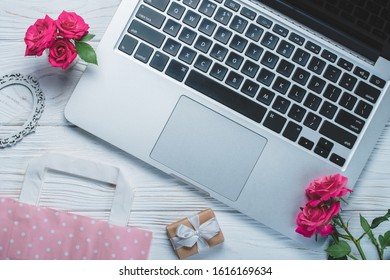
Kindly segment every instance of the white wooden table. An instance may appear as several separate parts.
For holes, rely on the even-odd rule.
[[[63,110],[76,84],[83,73],[85,66],[79,63],[68,71],[52,68],[47,61],[47,56],[37,57],[24,57],[25,45],[23,41],[26,29],[38,19],[47,14],[56,19],[62,10],[74,11],[81,15],[91,27],[90,32],[96,35],[91,44],[96,47],[121,0],[63,0],[59,1],[41,0],[27,1],[23,0],[1,0],[0,11],[0,76],[16,72],[37,76],[46,98],[46,107],[35,133],[28,136],[14,147],[0,150],[0,195],[18,199],[26,168],[29,161],[48,152],[58,152],[99,161],[118,166],[131,177],[135,193],[135,198],[129,224],[151,230],[154,236],[149,259],[177,259],[166,236],[165,226],[172,222],[209,207],[215,211],[225,236],[225,243],[204,255],[195,257],[202,259],[326,259],[326,253],[307,250],[287,238],[198,191],[194,188],[166,175],[131,156],[72,125],[65,120]],[[390,206],[390,129],[389,124],[384,131],[343,212],[346,219],[350,219],[350,226],[353,231],[359,230],[359,212],[369,219],[384,214]],[[41,199],[41,204],[107,220],[113,192],[113,188],[87,190],[73,193],[74,197],[58,195],[59,189],[66,190],[66,186],[59,184],[60,179],[53,175],[46,182],[45,196]],[[364,243],[368,257],[376,258],[375,250],[368,241]],[[380,227],[381,233],[390,228],[390,222]],[[8,129],[19,123],[15,121],[8,124]],[[388,251],[386,257],[390,256]]]

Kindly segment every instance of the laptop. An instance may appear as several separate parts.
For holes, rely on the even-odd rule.
[[[97,49],[99,66],[88,67],[77,86],[65,109],[65,116],[72,123],[153,166],[200,189],[222,202],[308,247],[316,248],[320,242],[300,236],[295,232],[297,215],[306,201],[304,190],[312,180],[323,176],[339,173],[349,178],[349,188],[353,188],[390,115],[390,40],[390,1],[286,0],[202,0],[123,0]]]

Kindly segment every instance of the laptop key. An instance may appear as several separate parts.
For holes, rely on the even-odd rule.
[[[217,10],[217,12],[214,18],[217,22],[219,22],[224,25],[227,25],[232,17],[233,13],[221,7]]]
[[[228,52],[228,49],[218,44],[215,44],[212,49],[210,53],[210,56],[220,61],[223,61],[225,57]]]
[[[244,30],[248,23],[248,21],[239,16],[235,16],[232,21],[230,25],[230,28],[238,32],[239,33],[243,33]]]
[[[266,47],[272,50],[276,47],[277,42],[279,41],[279,37],[269,32],[266,32],[261,41],[261,44]]]
[[[288,116],[298,122],[301,122],[307,110],[301,107],[294,103],[289,111]]]
[[[174,37],[176,37],[181,27],[181,24],[171,19],[168,19],[164,27],[163,31],[168,34]]]
[[[277,52],[287,58],[289,58],[294,50],[294,45],[284,40],[278,45]]]
[[[196,27],[201,17],[200,15],[196,13],[191,10],[188,10],[184,18],[183,17],[183,22],[188,25],[194,28]]]
[[[342,157],[335,153],[334,153],[330,156],[329,160],[339,166],[342,167],[344,166],[346,159]]]
[[[277,72],[281,74],[286,77],[290,77],[291,74],[295,67],[293,64],[283,59],[282,60],[279,64],[277,68]]]
[[[153,48],[143,43],[141,43],[138,48],[134,55],[135,58],[140,61],[144,63],[146,63],[148,62],[150,57],[153,52]]]
[[[312,77],[307,87],[316,93],[320,94],[325,86],[326,82],[320,78],[316,76],[312,76]]]
[[[242,92],[247,95],[251,97],[253,97],[255,96],[257,92],[260,87],[260,85],[256,83],[251,80],[247,79],[244,83],[242,89],[241,87],[241,92]]]
[[[288,139],[294,142],[297,140],[302,130],[302,127],[299,125],[291,121],[289,121],[282,135]]]
[[[346,128],[358,134],[361,132],[365,124],[365,121],[357,117],[342,109],[341,108],[335,119],[336,123],[337,123]]]
[[[289,91],[288,97],[296,101],[297,102],[301,103],[304,98],[306,94],[306,90],[296,85],[294,85],[290,88],[292,89]]]
[[[206,73],[210,67],[212,63],[212,60],[202,55],[199,55],[194,65],[195,67],[196,68]]]
[[[243,7],[240,12],[240,14],[244,16],[245,17],[246,17],[251,20],[254,20],[255,19],[257,15],[256,12],[253,11],[246,7]]]
[[[213,33],[216,27],[216,25],[215,23],[211,21],[206,18],[204,18],[201,23],[199,27],[199,31],[209,36],[211,36]]]
[[[337,81],[341,74],[341,70],[329,64],[325,71],[323,76],[327,79],[333,82],[337,82]]]
[[[198,5],[200,1],[201,0],[183,0],[183,4],[184,4],[194,9],[196,9],[196,8]],[[156,0],[158,1],[160,0]]]
[[[265,104],[266,105],[270,105],[274,97],[275,97],[275,93],[271,91],[266,88],[262,87],[256,99],[261,102]]]
[[[162,25],[166,17],[163,15],[148,7],[144,5],[141,5],[136,14],[136,17],[141,20],[159,29]]]
[[[352,110],[354,106],[357,101],[357,98],[354,96],[346,92],[345,91],[339,102],[340,105],[349,110]]]
[[[220,64],[216,63],[215,63],[212,68],[210,72],[210,75],[215,78],[221,81],[223,80],[225,76],[228,71],[227,67],[224,66]]]
[[[127,54],[130,55],[132,54],[138,42],[137,40],[133,38],[128,35],[125,35],[122,40],[118,48],[118,49]]]
[[[192,45],[197,35],[196,32],[186,27],[184,27],[181,32],[179,38],[179,40],[189,45]]]
[[[258,71],[260,67],[259,65],[252,62],[248,60],[246,60],[241,70],[241,72],[248,76],[248,77],[253,78],[254,78]]]
[[[321,47],[314,43],[310,41],[307,41],[307,42],[305,46],[306,49],[316,54],[319,54],[321,50]]]
[[[227,0],[224,5],[230,9],[236,12],[240,9],[241,5],[235,1],[231,0]]]
[[[275,24],[272,30],[276,33],[284,37],[288,36],[289,30],[285,28],[278,24]]]
[[[259,15],[259,16],[256,21],[259,24],[267,28],[270,28],[272,26],[273,22],[267,18],[263,16]]]
[[[310,62],[308,66],[308,69],[319,75],[321,74],[324,69],[326,65],[325,61],[322,60],[316,57],[313,57]]]
[[[286,113],[291,103],[290,101],[286,99],[281,96],[277,96],[272,106],[272,108],[278,111],[283,114]]]
[[[353,72],[356,75],[361,78],[365,80],[367,80],[370,75],[370,73],[368,71],[361,68],[357,66],[356,66]]]
[[[260,27],[256,25],[252,24],[251,23],[247,30],[245,34],[246,37],[251,39],[256,42],[258,42],[263,32],[263,29]]]
[[[321,54],[321,58],[322,57],[329,61],[335,63],[337,59],[337,55],[336,55],[325,49]]]
[[[309,112],[306,117],[304,121],[304,125],[311,129],[315,131],[317,130],[322,120],[322,118],[311,112]]]
[[[179,59],[183,61],[188,64],[192,64],[196,56],[196,52],[193,50],[185,46],[186,47],[183,47],[179,55]]]
[[[247,40],[242,37],[238,35],[235,35],[232,40],[229,46],[235,50],[239,52],[243,52],[243,51],[246,46],[248,42],[248,40]]]
[[[182,45],[178,42],[170,38],[169,37],[165,44],[163,48],[163,50],[167,53],[173,55],[171,56],[176,56],[181,46]]]
[[[267,110],[265,107],[247,98],[233,90],[225,86],[194,70],[191,70],[185,82],[185,84],[194,89],[214,100],[241,114],[258,123],[261,122]]]
[[[240,86],[244,78],[240,75],[234,72],[230,72],[226,79],[225,83],[231,86],[236,89],[238,89]]]
[[[140,22],[134,19],[128,29],[128,32],[141,39],[151,44],[156,47],[160,47],[162,44],[166,36],[157,31],[152,28],[147,26]]]
[[[263,123],[264,126],[268,128],[277,133],[280,133],[282,130],[287,120],[286,118],[272,111],[270,111],[267,116]]]
[[[245,55],[251,58],[256,61],[258,61],[259,60],[261,55],[263,51],[263,48],[255,44],[251,43],[250,43],[248,47],[246,53],[245,51]]]
[[[352,90],[357,82],[357,78],[354,77],[346,73],[344,73],[340,80],[339,85],[344,88],[350,91]]]
[[[353,67],[353,64],[350,62],[342,58],[341,57],[338,61],[337,65],[348,71],[351,71]]]
[[[322,115],[328,118],[328,119],[332,119],[334,116],[337,110],[337,107],[331,103],[327,101],[325,101],[321,107],[320,111],[318,112]]]
[[[318,108],[322,100],[320,97],[312,93],[309,93],[304,102],[304,106],[305,106],[310,109],[314,111],[316,111]]]
[[[362,81],[358,83],[358,85],[355,90],[355,94],[359,96],[372,103],[376,103],[376,102],[379,97],[381,92],[377,89]]]
[[[217,31],[214,37],[215,39],[224,44],[227,44],[232,34],[232,32],[221,26],[217,29]]]
[[[203,14],[207,16],[211,17],[215,11],[217,7],[217,5],[216,4],[211,2],[212,1],[204,0],[200,6],[198,10]]]
[[[324,98],[325,97],[330,100],[336,102],[338,99],[342,91],[340,88],[336,87],[334,85],[330,84],[329,83],[325,90],[324,94]]]
[[[301,46],[304,44],[305,39],[301,36],[293,32],[293,33],[290,34],[289,39],[291,41]]]
[[[169,59],[170,58],[166,55],[158,51],[157,51],[153,57],[150,63],[150,66],[157,70],[161,72],[163,71]]]
[[[203,36],[199,36],[196,42],[194,47],[204,53],[207,53],[211,47],[212,41]]]
[[[178,81],[182,82],[184,79],[189,69],[190,68],[181,63],[173,59],[172,59],[167,68],[165,72],[167,75],[173,78]]]
[[[303,69],[299,67],[298,67],[294,73],[292,78],[293,80],[294,81],[304,86],[307,82],[310,76],[310,73]]]
[[[307,63],[310,57],[310,54],[307,52],[303,50],[298,48],[295,53],[293,57],[293,61],[301,65],[301,66],[305,66]]]
[[[225,64],[226,63],[229,66],[237,70],[241,65],[244,59],[243,58],[243,57],[233,52],[231,52],[226,60]]]
[[[156,8],[161,11],[165,11],[165,10],[169,3],[169,0],[144,0],[144,2]]]
[[[368,118],[373,108],[371,105],[361,100],[356,107],[355,111],[354,112],[358,115],[366,119]]]
[[[174,18],[179,20],[183,15],[185,11],[185,7],[175,2],[172,2],[172,3],[168,10],[168,15],[172,16]]]
[[[386,81],[374,75],[370,78],[370,83],[371,83],[376,86],[380,88],[383,88],[385,86],[386,82]]]
[[[357,139],[357,136],[356,136],[342,128],[326,120],[325,120],[320,129],[319,132],[326,137],[340,144],[349,149],[352,149]]]
[[[258,81],[267,86],[271,85],[272,82],[275,76],[275,74],[271,72],[264,68],[262,68],[257,78],[257,82]]]
[[[262,64],[272,69],[275,67],[277,62],[278,62],[279,58],[279,57],[272,53],[268,51],[264,54],[264,55],[261,61],[261,65]]]
[[[314,142],[313,142],[308,139],[304,137],[301,137],[298,143],[301,146],[309,150],[311,150],[313,148],[314,144]]]

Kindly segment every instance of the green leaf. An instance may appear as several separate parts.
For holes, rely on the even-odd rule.
[[[383,215],[385,216],[378,217],[373,220],[371,225],[371,229],[373,229],[377,227],[383,222],[388,221],[390,217],[390,208],[387,213],[387,214]]]
[[[91,40],[96,36],[93,34],[87,33],[89,34],[84,35],[79,41],[83,42],[87,42]]]
[[[385,236],[379,236],[382,237],[382,242],[380,239],[380,241],[382,248],[389,247],[390,247],[390,231],[388,231],[383,235]]]
[[[97,59],[96,54],[94,50],[89,44],[84,42],[76,41],[75,44],[77,52],[81,59],[82,59],[88,63],[96,64],[97,66]]]
[[[351,249],[349,245],[346,241],[340,240],[340,241],[330,246],[325,250],[331,257],[336,258],[341,258],[347,255],[351,252]]]
[[[361,215],[360,216],[360,222],[361,226],[365,232],[365,233],[369,234],[368,235],[372,242],[375,238],[371,230],[371,228],[369,224],[365,218]]]

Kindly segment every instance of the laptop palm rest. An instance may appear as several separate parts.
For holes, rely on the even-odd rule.
[[[182,96],[173,111],[151,154],[151,158],[192,180],[229,199],[235,201],[241,192],[262,152],[267,140],[263,137],[234,122],[187,97]]]

